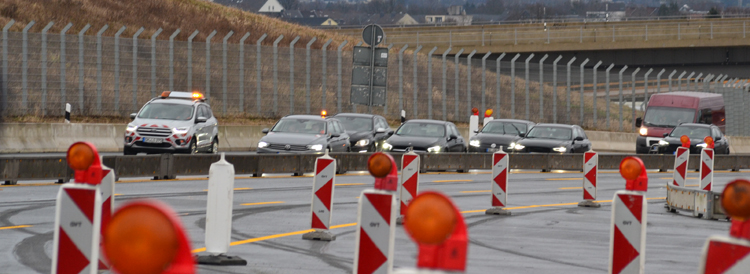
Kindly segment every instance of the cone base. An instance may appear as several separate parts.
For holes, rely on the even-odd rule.
[[[309,240],[328,241],[332,241],[336,239],[336,236],[332,234],[328,231],[322,230],[317,230],[312,232],[306,233],[302,235],[302,239]]]
[[[498,207],[494,207],[485,211],[485,214],[488,215],[512,215],[510,211],[504,208]]]
[[[601,207],[601,204],[599,203],[597,203],[591,200],[585,200],[578,203],[579,208],[580,207],[590,207],[597,208]]]
[[[247,265],[247,261],[237,256],[231,256],[223,254],[219,255],[200,255],[195,257],[197,264],[212,265],[239,265],[243,266]]]

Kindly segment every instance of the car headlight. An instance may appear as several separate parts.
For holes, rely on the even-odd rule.
[[[645,136],[649,133],[648,132],[647,128],[643,127],[641,127],[639,131],[640,135]]]
[[[481,144],[480,140],[470,140],[469,145],[475,147],[479,147]]]
[[[361,139],[363,140],[359,140],[356,144],[356,146],[365,146],[369,145],[370,141],[369,139]]]
[[[696,147],[706,148],[707,146],[707,144],[705,143],[699,143],[701,144],[697,144]]]
[[[392,145],[386,142],[384,144],[383,142],[382,149],[385,150],[390,150],[392,149]]]
[[[258,144],[258,148],[263,148],[268,147],[269,144],[267,142],[261,141]]]
[[[511,143],[509,147],[512,149],[517,150],[522,150],[526,147],[525,146],[517,143]]]
[[[670,144],[666,141],[664,140],[659,140],[658,145],[661,146],[666,146]]]
[[[441,151],[441,147],[439,146],[435,146],[427,148],[427,151],[431,153],[437,153]]]
[[[135,131],[138,127],[138,126],[130,124],[128,124],[126,128],[126,132],[131,132]]]
[[[317,151],[321,151],[323,149],[323,145],[321,144],[318,144],[314,145],[307,145],[308,149]]]
[[[173,128],[172,130],[174,134],[184,134],[188,133],[189,129],[188,127],[183,127],[179,128]]]
[[[553,151],[563,153],[567,151],[567,148],[565,147],[556,147],[552,149]]]

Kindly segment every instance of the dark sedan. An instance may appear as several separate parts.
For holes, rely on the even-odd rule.
[[[403,152],[408,150],[411,147],[415,152],[430,153],[455,152],[466,152],[466,146],[464,140],[453,123],[444,121],[432,120],[409,120],[400,126],[393,135],[384,142],[382,147],[383,151]]]
[[[339,120],[344,127],[350,139],[349,139],[352,151],[359,152],[374,152],[378,150],[393,131],[387,123],[385,118],[378,115],[351,113],[340,113],[333,116],[333,117]]]
[[[714,140],[715,145],[714,150],[716,154],[730,154],[729,143],[717,126],[704,124],[690,123],[683,123],[674,128],[670,133],[666,134],[664,139],[659,141],[659,143],[651,150],[656,150],[660,153],[673,154],[676,150],[682,144],[680,140],[681,136],[685,135],[690,138],[690,153],[695,154],[700,153],[701,150],[706,147],[704,140],[707,136],[711,136]]]
[[[310,153],[322,152],[325,150],[336,152],[346,152],[351,151],[348,135],[341,124],[337,119],[311,115],[291,115],[282,118],[270,129],[262,129],[266,136],[262,137],[258,144],[258,153]]]
[[[527,133],[528,130],[533,127],[535,123],[526,120],[504,119],[497,119],[489,122],[479,131],[477,135],[471,138],[469,142],[469,152],[493,152],[497,150],[501,147],[506,151],[512,151],[509,147],[510,144],[522,138],[519,135]]]
[[[521,139],[511,144],[514,152],[551,153],[582,153],[591,149],[591,142],[589,141],[582,128],[576,125],[554,124],[537,124]]]

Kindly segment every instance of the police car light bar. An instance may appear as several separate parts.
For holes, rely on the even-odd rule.
[[[163,91],[161,95],[162,98],[186,99],[199,100],[203,100],[204,98],[203,94],[199,92],[191,92],[171,91]]]

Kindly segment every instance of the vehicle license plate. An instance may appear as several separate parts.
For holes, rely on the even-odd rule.
[[[489,152],[495,152],[500,151],[500,148],[498,147],[496,148],[487,148],[486,151]]]
[[[162,143],[163,141],[163,139],[161,138],[144,138],[144,143]]]

